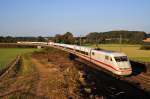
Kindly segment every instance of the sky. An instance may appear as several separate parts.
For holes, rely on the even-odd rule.
[[[89,33],[90,32],[102,32],[114,30],[125,30],[140,31],[144,31],[148,33],[150,33],[150,0],[0,0],[0,36],[53,36],[56,34],[62,34],[66,32],[71,32],[76,36],[83,36]]]

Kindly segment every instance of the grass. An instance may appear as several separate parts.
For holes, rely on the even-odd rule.
[[[4,68],[4,66],[10,62],[18,55],[26,53],[32,52],[38,49],[32,48],[0,48],[0,68]]]
[[[132,45],[122,44],[121,46],[118,44],[99,44],[98,47],[103,49],[115,51],[120,51],[120,46],[121,48],[121,52],[122,52],[126,53],[131,60],[139,61],[144,62],[150,62],[150,50],[140,50],[141,45]],[[96,47],[96,45],[85,45],[91,47]]]
[[[32,53],[31,55],[31,53],[27,53],[23,55],[22,60],[22,66],[21,64],[22,68],[21,66],[21,72],[23,75],[27,74],[31,74],[35,72],[35,66],[32,61],[31,58]]]
[[[37,49],[20,49],[19,51],[21,50],[20,54],[21,53],[25,53],[27,54],[23,54],[21,58],[22,58],[22,62],[21,60],[20,63],[19,67],[17,65],[14,69],[10,70],[10,71],[6,77],[1,81],[0,86],[1,86],[0,88],[0,92],[4,93],[4,97],[3,95],[2,99],[29,99],[27,98],[32,99],[36,99],[38,98],[35,93],[35,95],[33,94],[29,94],[32,93],[37,89],[35,89],[37,85],[38,79],[39,81],[39,76],[38,72],[35,67],[35,66],[32,61],[31,58],[31,56],[32,54],[28,52],[31,52]],[[9,93],[11,94],[6,94]],[[18,69],[16,68],[18,67]],[[23,50],[25,51],[22,51]]]

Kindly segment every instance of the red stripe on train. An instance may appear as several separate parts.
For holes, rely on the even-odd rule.
[[[104,65],[109,67],[117,71],[121,71],[122,72],[121,70],[118,70],[112,66],[102,62],[89,57],[82,54],[80,54],[80,55],[93,60]],[[126,70],[126,71],[131,71],[131,68],[130,70]],[[125,70],[124,70],[124,71],[125,71]]]

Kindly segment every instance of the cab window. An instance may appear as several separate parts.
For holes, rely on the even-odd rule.
[[[92,56],[93,55],[96,53],[92,52]]]
[[[120,57],[115,57],[116,62],[127,61],[128,61],[128,60],[127,56],[118,56]]]
[[[105,56],[105,59],[108,60],[109,60],[109,56]]]

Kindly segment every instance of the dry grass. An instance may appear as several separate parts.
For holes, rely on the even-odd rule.
[[[14,69],[12,69],[8,75],[2,79],[1,78],[0,87],[3,87],[1,88],[0,89],[0,96],[3,96],[1,97],[0,98],[8,99],[10,98],[14,99],[19,98],[17,99],[24,98],[24,99],[31,96],[32,97],[37,97],[35,96],[37,95],[33,94],[35,90],[35,84],[38,79],[38,73],[37,73],[34,65],[32,63],[31,65],[30,56],[28,53],[27,55],[23,56],[23,59],[20,65],[20,68],[18,70]]]
[[[60,55],[64,56],[66,55],[67,57],[67,54],[62,52],[59,54],[54,54],[53,52],[57,53],[61,50],[50,49],[46,51],[37,51],[31,55],[32,54],[25,54],[22,59],[22,63],[20,66],[19,70],[16,71],[18,72],[13,72],[16,70],[12,70],[13,73],[11,73],[6,77],[0,81],[0,98],[5,99],[29,99],[65,99],[69,96],[73,97],[75,99],[79,96],[74,92],[77,87],[75,86],[77,85],[75,79],[76,78],[72,75],[76,75],[77,74],[77,70],[75,68],[73,64],[69,59],[62,57],[60,57]],[[48,61],[47,59],[49,58],[50,60]],[[67,75],[67,76],[64,75],[68,74]]]

